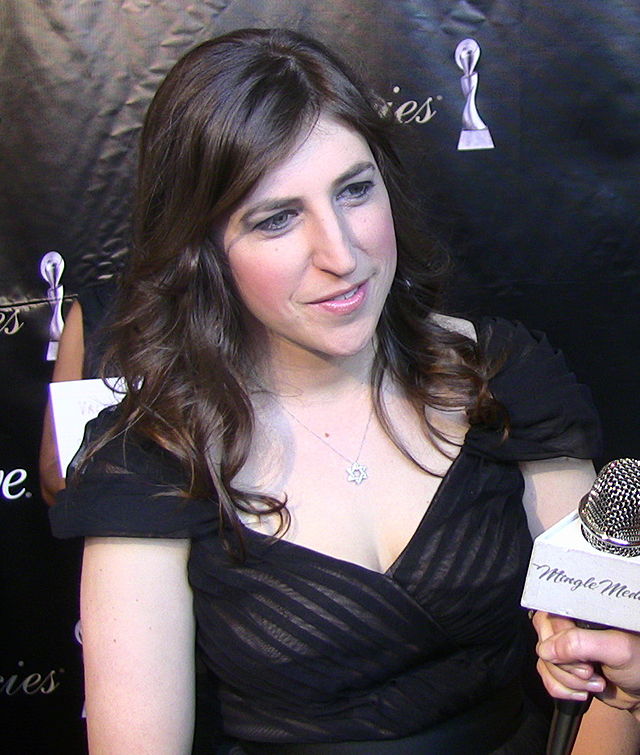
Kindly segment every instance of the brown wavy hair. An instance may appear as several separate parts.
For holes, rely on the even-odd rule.
[[[398,256],[397,270],[377,328],[377,351],[371,376],[376,413],[389,435],[408,456],[394,433],[382,400],[382,380],[387,374],[402,387],[424,422],[425,432],[438,441],[442,437],[424,418],[424,406],[443,408],[464,407],[471,423],[499,424],[504,417],[487,388],[489,369],[474,341],[440,326],[432,316],[437,307],[447,266],[443,252],[423,237],[411,238],[411,209],[403,193],[404,173],[393,145],[394,119],[383,103],[349,68],[320,43],[288,30],[245,29],[199,44],[173,67],[157,92],[149,108],[142,130],[134,221],[134,244],[123,282],[106,362],[125,378],[127,391],[110,437],[133,430],[176,455],[186,473],[185,496],[218,499],[222,524],[240,532],[237,510],[251,510],[258,501],[286,521],[285,501],[237,490],[232,481],[248,457],[255,419],[247,386],[252,382],[255,360],[242,303],[233,280],[226,255],[214,232],[263,175],[286,157],[300,136],[311,128],[322,112],[358,131],[369,143],[387,188],[396,225]]]

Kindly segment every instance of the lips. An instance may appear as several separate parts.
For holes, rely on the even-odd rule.
[[[309,303],[316,304],[320,304],[330,302],[336,302],[347,301],[354,297],[357,294],[364,284],[360,283],[340,293],[318,299]]]
[[[366,296],[368,285],[368,281],[364,282],[341,292],[337,293],[332,296],[311,302],[311,305],[336,314],[350,314],[360,307]]]

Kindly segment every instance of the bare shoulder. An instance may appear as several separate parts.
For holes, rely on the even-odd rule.
[[[477,342],[477,333],[475,327],[471,321],[464,319],[437,313],[433,313],[431,316],[436,323],[445,329],[465,336]]]
[[[519,463],[524,479],[523,503],[532,536],[535,537],[575,509],[581,498],[589,491],[595,477],[595,470],[592,461],[565,457],[559,457]]]

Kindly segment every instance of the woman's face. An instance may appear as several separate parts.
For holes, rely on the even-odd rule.
[[[334,357],[354,356],[370,345],[394,275],[396,262],[396,241],[388,194],[370,148],[361,134],[324,115],[282,163],[266,173],[229,219],[223,231],[223,242],[237,287],[245,306],[270,340],[272,358],[290,361],[316,354]]]

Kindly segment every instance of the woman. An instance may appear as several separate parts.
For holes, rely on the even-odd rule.
[[[524,714],[518,679],[523,652],[520,592],[533,534],[567,514],[592,482],[599,430],[588,396],[544,339],[499,319],[473,323],[436,314],[443,269],[436,251],[412,239],[401,170],[390,141],[391,115],[327,49],[291,31],[244,30],[202,44],[177,63],[153,99],[142,134],[134,248],[112,337],[110,365],[127,379],[128,390],[119,409],[105,412],[90,427],[74,481],[51,512],[55,533],[86,536],[82,598],[89,738],[93,753],[188,753],[193,719],[193,637],[216,681],[221,727],[249,753],[448,753],[530,752],[536,723]]]

